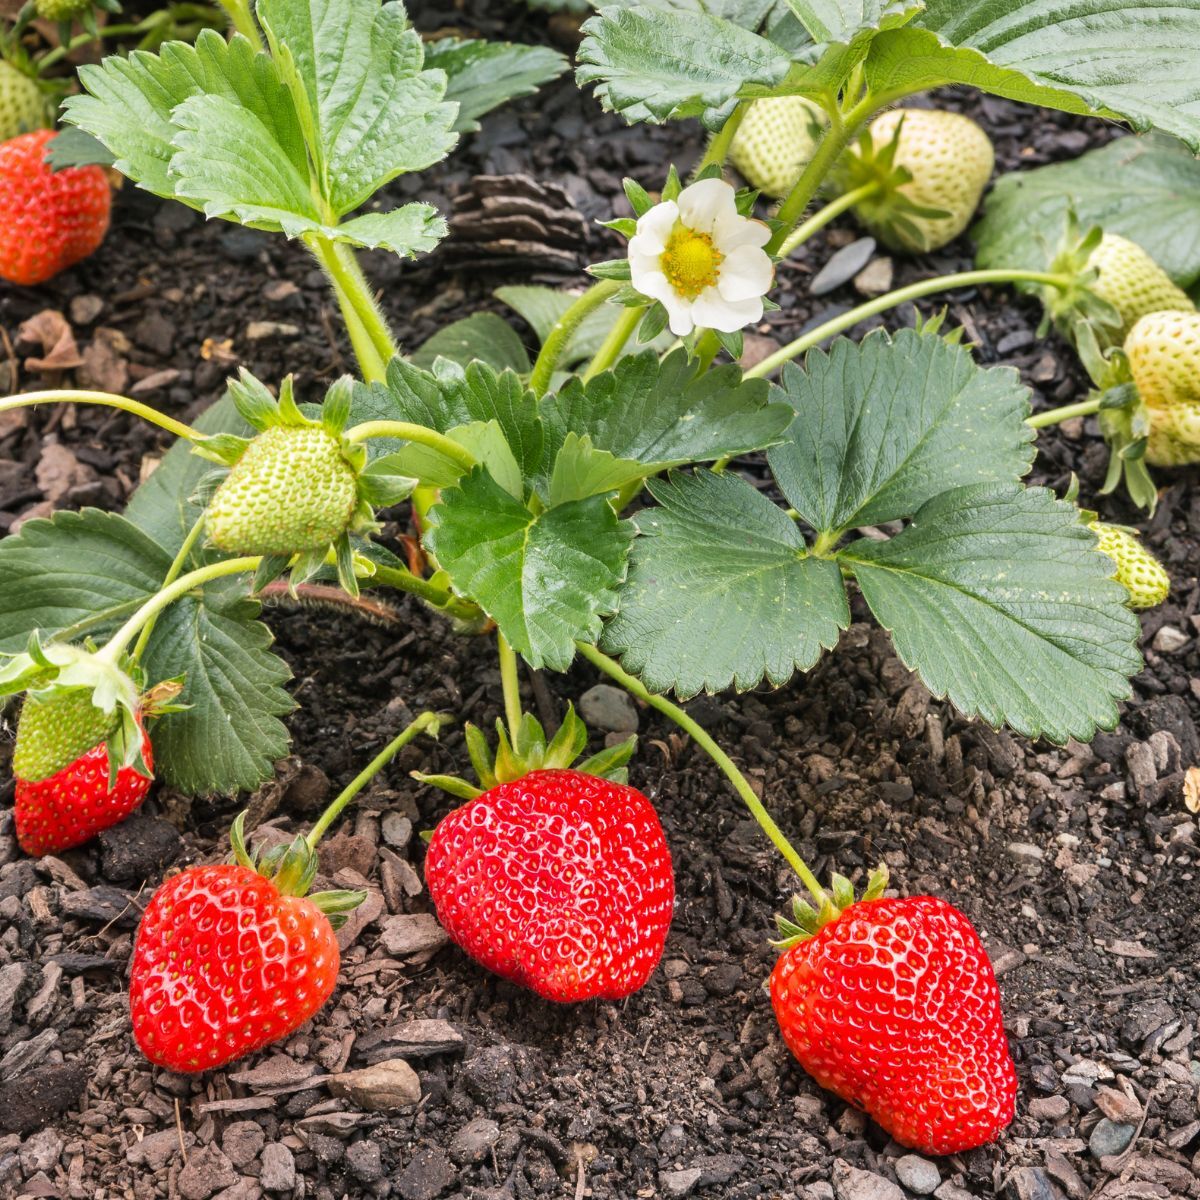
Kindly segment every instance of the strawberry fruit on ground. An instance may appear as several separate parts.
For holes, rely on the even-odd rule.
[[[751,104],[735,134],[730,149],[730,159],[734,166],[753,187],[773,198],[782,199],[789,193],[812,156],[828,122],[828,118],[819,106],[799,96],[761,98]]]
[[[0,142],[6,141],[19,135],[39,129],[47,123],[48,115],[47,98],[34,80],[10,62],[0,59]]]
[[[936,110],[902,109],[885,112],[875,119],[838,166],[838,182],[844,192],[875,182],[877,192],[856,204],[854,210],[863,225],[890,249],[917,253],[940,249],[962,233],[971,221],[994,166],[994,150],[985,132],[974,121],[960,114]]]
[[[15,782],[15,822],[18,841],[24,852],[34,857],[55,853],[86,842],[104,829],[123,821],[141,806],[153,779],[153,754],[140,712],[135,718],[139,740],[137,765],[121,765],[113,778],[109,739],[118,730],[119,714],[106,714],[94,704],[90,691],[76,690],[44,703],[30,694],[22,707],[13,759]]]
[[[46,145],[57,135],[51,130],[37,130],[0,143],[0,278],[17,285],[32,286],[45,282],[93,253],[101,244],[109,227],[111,196],[108,180],[103,170],[97,166],[73,167],[54,172],[45,161]]]
[[[1148,418],[1149,432],[1145,454],[1146,461],[1153,465],[1178,466],[1200,461],[1200,314],[1193,312],[1159,312],[1144,316],[1135,324],[1124,343],[1129,369]]]
[[[1099,536],[1097,550],[1109,557],[1115,565],[1114,578],[1130,592],[1129,605],[1135,609],[1148,609],[1161,604],[1169,597],[1171,583],[1169,575],[1161,563],[1144,545],[1132,530],[1095,520],[1088,526]]]
[[[794,921],[780,919],[784,950],[770,977],[771,1001],[785,1041],[806,1071],[821,1085],[868,1114],[901,1144],[927,1154],[952,1154],[981,1146],[993,1140],[1014,1118],[1017,1079],[1003,1029],[999,992],[987,953],[967,917],[943,900],[929,896],[881,899],[887,873],[875,874],[863,899],[855,903],[848,881],[835,877],[836,904],[819,913],[798,901]]]
[[[330,914],[341,914],[362,900],[363,893],[338,892],[304,895],[316,871],[316,858],[302,837],[255,862],[245,851],[239,817],[232,834],[236,863],[189,868],[164,882],[154,894],[141,920],[132,961],[129,996],[134,1037],[149,1061],[179,1073],[215,1069],[294,1032],[321,1008],[336,986],[341,958]]]
[[[660,961],[672,915],[675,888],[670,853],[655,811],[647,799],[631,787],[576,770],[536,770],[480,794],[445,817],[435,829],[426,855],[425,876],[438,917],[451,938],[470,956],[495,973],[529,988],[545,999],[561,1002],[624,998],[643,986]]]

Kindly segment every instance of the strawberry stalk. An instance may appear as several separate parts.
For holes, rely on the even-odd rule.
[[[581,376],[581,381],[586,384],[599,373],[610,368],[617,360],[629,339],[633,334],[647,309],[640,307],[628,307],[623,310],[594,357]]]
[[[253,18],[248,0],[217,0],[221,7],[228,16],[233,27],[238,33],[247,38],[256,49],[261,51],[265,48],[261,34]]]
[[[1072,418],[1093,415],[1100,410],[1103,400],[1102,396],[1096,396],[1091,399],[1045,411],[1027,419],[1026,422],[1031,428],[1038,429],[1049,427]]]
[[[161,587],[166,587],[173,583],[178,577],[203,531],[206,513],[202,513],[189,531],[162,581]],[[139,662],[153,632],[157,620],[154,616],[142,628],[130,657],[133,664]]]
[[[621,289],[621,283],[616,280],[602,280],[592,286],[573,301],[552,328],[541,348],[530,377],[529,385],[536,397],[540,398],[548,391],[553,374],[563,354],[585,317],[605,303]]]
[[[363,423],[349,430],[345,435],[347,441],[353,443],[364,441],[374,437],[398,438],[424,445],[440,453],[468,471],[472,470],[477,464],[475,457],[462,445],[428,427],[406,422],[386,420],[377,420]]]
[[[68,403],[91,404],[118,409],[139,417],[165,430],[182,439],[190,441],[202,441],[204,436],[191,427],[168,416],[149,406],[127,397],[107,392],[84,390],[47,390],[21,394],[0,400],[0,413],[20,408],[49,403]]]
[[[352,250],[323,238],[315,238],[308,245],[324,271],[337,297],[365,382],[382,382],[386,375],[387,363],[398,354],[398,349]]]
[[[623,670],[618,663],[595,647],[579,641],[576,646],[581,655],[636,697],[660,712],[681,728],[703,749],[726,776],[762,829],[799,877],[820,908],[828,907],[828,898],[814,874],[777,825],[755,793],[745,776],[709,734],[681,708],[660,695],[653,694],[637,679]]]
[[[448,714],[426,711],[416,718],[373,759],[342,791],[329,805],[311,829],[305,840],[309,851],[315,851],[321,839],[347,806],[376,775],[407,745],[424,732],[436,739],[442,726],[453,722],[454,718]]]
[[[497,630],[497,641],[506,717],[510,736],[515,745],[519,736],[523,715],[519,692],[518,662],[515,652],[501,632]]]
[[[876,181],[871,181],[851,190],[825,205],[795,229],[781,245],[779,252],[780,258],[787,258],[800,246],[844,212],[881,191],[883,186]]]
[[[692,176],[694,181],[711,165],[723,166],[729,154],[733,140],[753,101],[743,100],[736,107],[719,132],[711,138],[705,153],[694,168]]]

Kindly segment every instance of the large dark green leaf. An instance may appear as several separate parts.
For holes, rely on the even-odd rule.
[[[811,557],[794,522],[746,482],[735,476],[701,472],[693,476],[678,475],[648,485],[661,506],[640,513],[628,579],[620,594],[619,611],[605,629],[604,644],[653,691],[673,690],[684,698],[704,689],[751,688],[765,678],[778,685],[816,662],[823,650],[834,646],[851,616],[837,563]]]

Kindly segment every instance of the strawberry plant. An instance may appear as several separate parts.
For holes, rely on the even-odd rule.
[[[787,1040],[818,1079],[874,1114],[897,1138],[939,1154],[983,1144],[1012,1119],[1013,1078],[987,955],[963,916],[936,898],[854,900],[848,881],[834,878],[832,900],[735,763],[679,703],[701,692],[788,685],[840,641],[856,595],[892,635],[900,659],[966,716],[1060,743],[1113,727],[1141,663],[1132,606],[1151,590],[1074,500],[1026,484],[1036,427],[1065,414],[1037,415],[1015,370],[982,367],[939,319],[854,341],[837,336],[892,307],[958,287],[1015,284],[1046,294],[1096,370],[1129,369],[1145,410],[1174,414],[1142,447],[1188,443],[1194,388],[1159,352],[1166,327],[1191,330],[1194,314],[1140,315],[1119,358],[1106,358],[1098,334],[1130,316],[1097,232],[1074,238],[1066,259],[999,256],[977,269],[902,287],[836,316],[747,367],[742,332],[770,311],[777,264],[848,209],[889,244],[914,253],[944,244],[968,225],[993,165],[987,136],[963,117],[892,105],[937,85],[963,81],[1007,96],[1200,139],[1192,96],[1168,67],[1200,31],[1200,3],[1128,6],[1114,25],[1099,1],[1020,0],[1021,20],[977,13],[965,0],[741,0],[699,7],[687,0],[606,6],[585,24],[577,79],[629,122],[699,118],[713,136],[693,176],[625,181],[630,212],[607,223],[628,245],[579,296],[515,287],[500,294],[540,335],[536,359],[500,317],[477,314],[420,347],[401,347],[354,253],[369,247],[412,259],[436,248],[447,226],[429,203],[389,207],[388,183],[441,161],[484,111],[555,73],[553,54],[453,40],[424,44],[400,3],[365,0],[260,0],[253,11],[232,5],[236,29],[85,67],[65,119],[98,141],[135,185],[219,219],[281,234],[317,260],[335,294],[359,370],[318,396],[297,397],[293,381],[242,377],[192,426],[132,399],[100,392],[26,392],[0,407],[86,402],[127,410],[180,439],[121,516],[90,510],[32,522],[0,544],[0,639],[7,692],[71,705],[39,774],[105,748],[113,788],[133,760],[143,687],[178,680],[179,703],[150,728],[155,772],[181,791],[230,793],[260,784],[286,749],[287,673],[259,619],[258,598],[271,581],[410,593],[496,650],[506,706],[493,753],[478,729],[466,733],[479,787],[451,777],[429,779],[465,802],[433,831],[426,867],[431,897],[453,940],[490,968],[555,1000],[625,996],[643,984],[663,952],[673,892],[670,855],[654,810],[623,778],[632,744],[573,765],[587,738],[573,713],[553,740],[520,707],[519,666],[565,672],[578,657],[678,725],[716,762],[814,900],[795,909],[771,990]],[[323,913],[350,900],[307,898],[316,841],[355,792],[352,787],[297,845],[256,863],[234,830],[235,865],[185,872],[152,902],[135,951],[132,1010],[139,1044],[153,1060],[191,1071],[221,1064],[297,1027],[329,996],[337,965]],[[890,1072],[882,1088],[857,1074],[847,1032],[862,1012],[822,1006],[835,1058],[807,1038],[814,996],[853,986],[886,1021],[869,1053]],[[255,952],[230,956],[179,913],[243,918],[262,947],[281,920],[302,926],[295,964]],[[379,538],[379,512],[410,500],[414,534],[403,557]],[[781,202],[771,211],[724,179],[729,154]],[[771,484],[761,489],[729,468],[734,458],[765,451]],[[206,1039],[191,1044],[179,1033],[195,982]],[[812,123],[754,126],[799,99]],[[1117,57],[1157,88],[1117,85],[1106,58]],[[292,997],[278,991],[293,966],[305,985]],[[912,980],[917,954],[937,969]],[[1082,22],[1091,56],[1075,50]]]

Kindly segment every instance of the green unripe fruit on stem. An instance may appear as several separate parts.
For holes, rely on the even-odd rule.
[[[57,694],[47,701],[40,701],[31,694],[26,697],[21,711],[12,763],[13,774],[20,780],[36,782],[50,777],[108,738],[120,721],[116,712],[107,714],[94,704],[91,690],[79,689]]]
[[[1148,253],[1138,244],[1115,234],[1105,233],[1099,245],[1088,260],[1088,267],[1099,272],[1096,278],[1089,286],[1091,290],[1116,309],[1121,319],[1121,324],[1112,337],[1118,343],[1122,342],[1139,319],[1147,314],[1168,311],[1195,312],[1195,305],[1187,294],[1177,286]]]
[[[789,193],[812,156],[828,119],[820,107],[800,96],[761,98],[750,105],[733,139],[730,149],[730,161],[752,186],[768,196],[781,199]]]
[[[49,125],[47,99],[34,80],[8,62],[0,60],[0,141],[6,141],[23,133],[32,131]]]
[[[323,427],[272,426],[253,439],[213,497],[208,516],[208,532],[215,546],[230,553],[288,556],[322,550],[341,537],[349,527],[358,502],[356,474],[343,455],[340,440]]]
[[[1099,536],[1098,550],[1116,563],[1114,578],[1130,592],[1129,606],[1135,609],[1145,609],[1157,606],[1166,600],[1170,591],[1170,578],[1163,566],[1132,532],[1097,520],[1090,523],[1090,528]]]
[[[57,23],[68,23],[93,7],[92,0],[35,0],[35,8],[38,16],[44,20]]]

